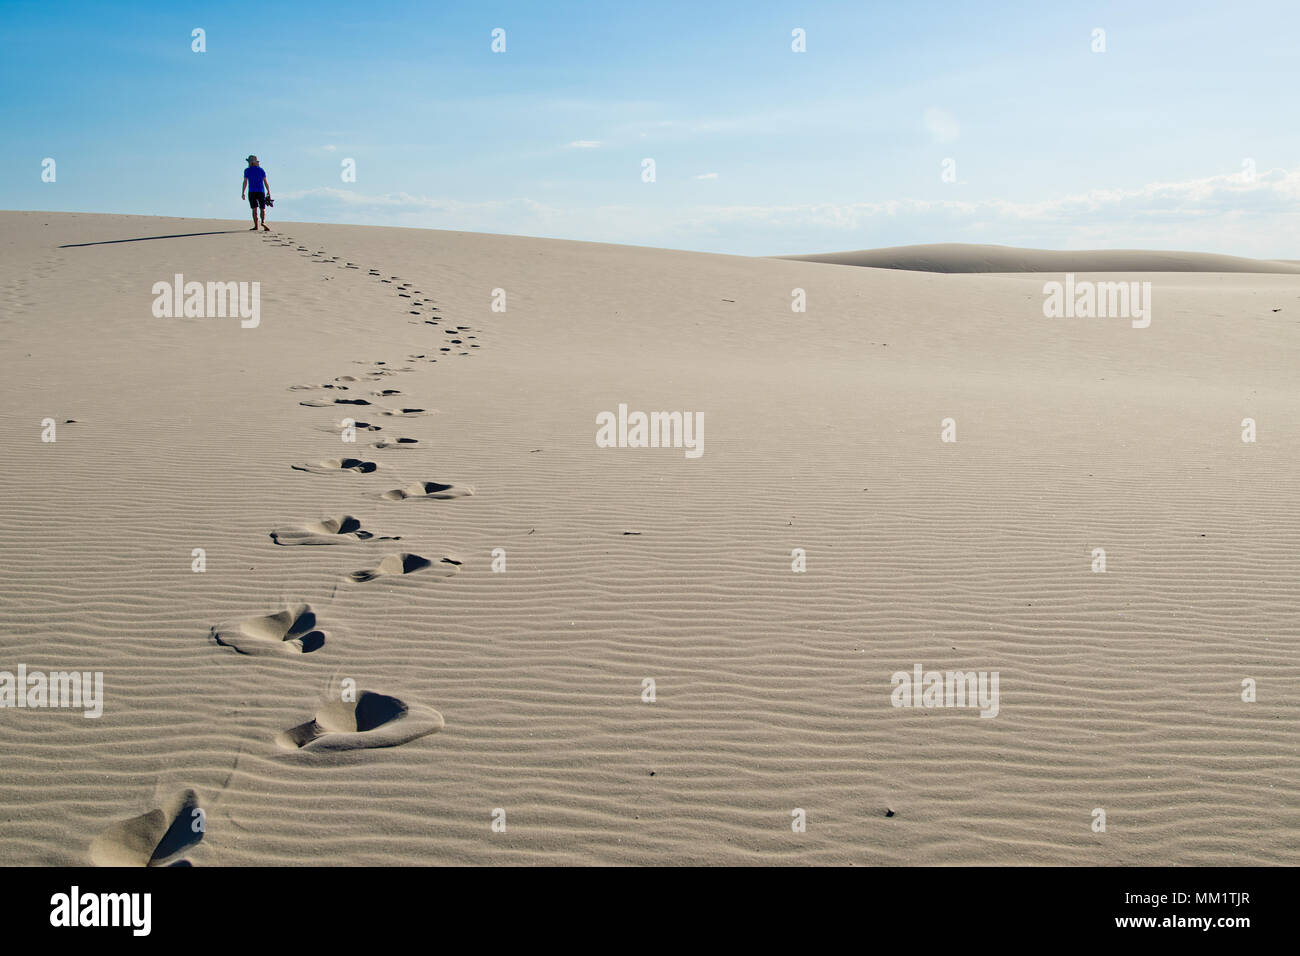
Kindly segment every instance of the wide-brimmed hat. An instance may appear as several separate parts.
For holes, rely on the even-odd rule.
[[[248,155],[250,156],[246,157],[246,161],[255,161],[258,159],[256,155]]]

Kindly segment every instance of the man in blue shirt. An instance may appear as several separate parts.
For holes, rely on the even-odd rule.
[[[258,158],[254,155],[247,156],[248,166],[245,171],[241,193],[241,200],[245,198],[245,190],[252,212],[253,226],[250,231],[257,231],[259,210],[261,214],[261,228],[267,231],[271,231],[265,222],[266,201],[269,196],[269,183],[264,169],[260,167]]]

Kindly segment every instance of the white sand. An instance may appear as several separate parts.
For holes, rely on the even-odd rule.
[[[504,863],[1295,864],[1299,829],[1297,635],[1300,274],[1163,273],[1122,277],[1153,282],[1154,321],[1043,318],[1043,276],[944,275],[450,232],[294,224],[267,240],[232,222],[43,213],[0,213],[0,341],[4,342],[0,669],[104,671],[104,714],[0,708],[0,862],[27,865],[186,859],[198,865]],[[1000,713],[891,707],[891,674],[914,666],[1000,672]],[[596,448],[595,415],[618,408],[704,412],[706,450]],[[154,318],[152,284],[187,279],[261,282],[261,321]],[[196,805],[206,813],[201,843],[164,834]],[[330,424],[347,415],[382,426],[345,445]],[[301,640],[302,646],[251,654],[213,640],[213,627],[250,647]],[[377,695],[349,710],[336,700],[344,679]],[[215,235],[70,247],[66,244],[203,232]],[[42,443],[41,420],[76,419]],[[791,549],[807,549],[807,573],[791,573]],[[1240,441],[1244,417],[1258,421],[1258,443]],[[1258,703],[1241,701],[1242,679],[1258,681]],[[1108,572],[1092,573],[1092,548],[1106,549]],[[958,442],[939,441],[946,417],[957,420]],[[807,313],[791,312],[793,288],[806,290]],[[793,809],[807,811],[807,833],[791,832]],[[506,290],[508,312],[491,312],[493,289]],[[300,405],[361,397],[374,406]],[[1092,832],[1094,808],[1107,811],[1107,832]],[[506,549],[507,572],[491,571],[495,548]]]

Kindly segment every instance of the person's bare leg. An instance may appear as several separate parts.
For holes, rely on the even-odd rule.
[[[251,209],[253,225],[250,231],[258,231],[258,213],[256,208]]]

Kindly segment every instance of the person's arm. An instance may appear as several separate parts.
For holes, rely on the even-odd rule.
[[[270,196],[269,187],[269,177],[264,175],[262,185],[263,183],[263,191],[268,198]]]
[[[246,191],[248,183],[247,173],[245,173],[241,184],[241,200],[246,199]]]

